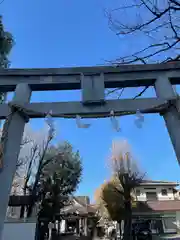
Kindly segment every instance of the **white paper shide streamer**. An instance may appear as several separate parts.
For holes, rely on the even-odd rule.
[[[48,126],[53,127],[54,123],[53,125],[54,121],[53,123],[52,112],[52,110],[50,110],[45,117],[45,120]]]
[[[113,127],[118,133],[121,129],[120,128],[119,122],[115,116],[114,112],[112,109],[110,113],[110,119]]]
[[[76,115],[76,123],[78,128],[84,128],[85,129],[90,127],[90,124],[86,123],[84,123],[82,122],[82,118],[78,115]]]
[[[142,128],[142,126],[144,122],[144,117],[140,111],[139,108],[136,112],[136,118],[134,122],[135,122],[135,124],[138,128]]]
[[[49,135],[54,136],[55,129],[53,117],[52,119],[52,110],[50,110],[45,117],[45,121],[49,127]]]

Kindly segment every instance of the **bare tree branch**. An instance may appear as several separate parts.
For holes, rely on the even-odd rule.
[[[121,37],[123,44],[126,39],[131,42],[136,42],[141,41],[147,44],[142,44],[142,48],[138,48],[134,47],[135,50],[126,55],[122,55],[114,60],[109,62],[117,66],[124,64],[130,64],[139,63],[146,64],[150,62],[163,63],[169,63],[177,61],[180,61],[180,55],[179,51],[180,47],[180,4],[179,0],[132,0],[128,1],[121,0],[118,7],[117,6],[113,9],[109,9],[105,11],[106,16],[111,30],[114,31],[117,36]],[[141,92],[136,95],[133,99],[140,97],[149,87],[145,87]],[[124,14],[130,15],[130,18],[124,17]]]
[[[18,159],[18,161],[16,165],[16,170],[15,177],[20,177],[20,173],[19,172],[23,166],[25,166],[28,162],[29,158],[28,160],[26,155],[26,157],[21,157],[21,155]],[[20,146],[20,150],[28,144],[32,142],[31,138],[30,140],[29,137],[25,136],[25,138],[24,136]]]
[[[148,46],[133,53],[128,56],[122,56],[114,61],[118,64],[128,64],[136,62],[140,62],[145,63],[149,60],[152,61],[158,61],[155,57],[162,53],[162,58],[159,57],[159,62],[163,62],[175,60],[175,61],[179,60],[179,54],[177,54],[173,51],[179,46],[180,38],[180,27],[179,29],[180,21],[179,13],[180,11],[180,5],[179,1],[175,0],[167,0],[163,2],[163,4],[161,0],[154,1],[144,0],[130,0],[131,4],[127,6],[123,4],[123,0],[120,4],[120,8],[116,8],[116,15],[113,10],[106,11],[106,15],[108,18],[109,24],[111,28],[117,35],[130,37],[132,41],[137,40],[140,36],[143,37],[142,33],[144,33],[144,37],[152,35],[153,31],[153,35],[154,43],[146,41]],[[132,19],[123,18],[122,13],[126,10],[132,14]],[[137,13],[139,14],[138,17],[143,20],[140,22],[138,22]],[[177,56],[172,57],[173,54]]]
[[[145,88],[132,99],[135,99],[143,95],[143,94],[149,87],[150,86],[145,86],[147,87],[143,87]]]

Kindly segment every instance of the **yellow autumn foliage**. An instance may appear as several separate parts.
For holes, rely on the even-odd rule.
[[[101,217],[106,218],[110,218],[108,219],[119,221],[122,219],[123,219],[124,211],[124,203],[123,190],[121,187],[119,180],[114,176],[110,179],[110,180],[104,183],[96,190],[95,195],[95,200],[98,207],[99,212],[101,216]]]

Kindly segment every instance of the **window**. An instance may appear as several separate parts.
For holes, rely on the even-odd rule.
[[[16,207],[8,207],[7,213],[7,217],[11,217],[9,218],[13,217],[16,217]]]
[[[162,189],[161,193],[162,193],[163,196],[166,196],[167,194],[167,189]]]
[[[140,190],[138,188],[136,191],[136,196],[140,196]]]
[[[158,230],[156,220],[151,220],[151,229],[152,233],[158,233]]]
[[[174,229],[174,232],[176,228],[175,221],[176,223],[176,218],[170,217],[166,218],[163,219],[163,220],[165,232],[167,231],[170,232],[168,231],[173,231]]]
[[[146,195],[147,201],[153,201],[157,200],[157,193],[155,192],[146,192]]]
[[[161,219],[156,219],[154,223],[154,227],[156,231],[156,233],[161,234],[164,232],[163,228],[163,224]]]

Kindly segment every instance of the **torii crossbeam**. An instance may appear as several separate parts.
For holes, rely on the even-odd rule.
[[[28,117],[33,118],[45,117],[46,113],[51,112],[52,117],[76,117],[77,114],[83,117],[108,117],[111,110],[117,115],[134,114],[138,108],[141,112],[148,113],[160,113],[164,118],[179,164],[180,162],[180,108],[179,99],[173,89],[172,85],[180,84],[180,62],[174,63],[138,65],[123,65],[119,67],[106,66],[98,67],[85,67],[69,68],[47,69],[14,69],[0,70],[0,92],[15,91],[14,97],[10,104],[0,104],[0,119],[8,119],[7,124],[7,135],[3,155],[3,167],[0,173],[0,184],[1,188],[0,195],[0,239],[2,239],[2,232],[8,204],[8,200],[19,154],[21,141],[23,135],[24,127]],[[31,91],[59,90],[73,90],[75,89],[81,89],[82,93],[82,102],[59,102],[37,103],[30,103]],[[138,87],[140,86],[154,86],[157,96],[156,98],[152,98],[109,100],[105,100],[105,88],[113,88]]]

